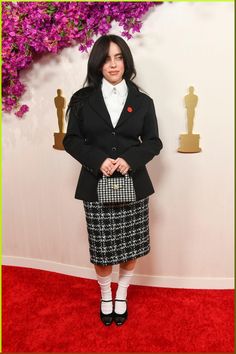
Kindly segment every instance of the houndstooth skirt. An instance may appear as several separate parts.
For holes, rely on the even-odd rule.
[[[148,254],[150,250],[149,225],[149,211],[148,207],[149,197],[134,202],[112,203],[104,203],[83,201],[84,205],[88,234],[90,257],[91,263],[99,265],[113,265],[125,262]]]

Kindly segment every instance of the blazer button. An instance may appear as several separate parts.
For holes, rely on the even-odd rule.
[[[116,147],[112,147],[112,151],[116,151],[118,149]]]
[[[112,135],[116,135],[116,131],[115,133],[113,130]]]

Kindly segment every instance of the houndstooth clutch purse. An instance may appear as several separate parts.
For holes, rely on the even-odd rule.
[[[136,195],[133,183],[133,181],[132,177],[127,174],[121,177],[107,177],[103,175],[103,177],[99,180],[97,188],[98,200],[100,202],[125,202],[136,201]]]

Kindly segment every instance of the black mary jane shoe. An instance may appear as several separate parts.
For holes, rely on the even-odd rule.
[[[113,312],[112,312],[109,314],[104,314],[102,311],[100,307],[100,316],[101,320],[105,326],[108,326],[112,324],[113,318]],[[101,304],[103,302],[112,302],[112,300],[101,300]]]
[[[128,316],[127,301],[128,300],[123,300],[115,299],[115,301],[126,302],[126,311],[122,314],[117,314],[114,310],[114,322],[115,322],[117,326],[123,325],[125,322]]]

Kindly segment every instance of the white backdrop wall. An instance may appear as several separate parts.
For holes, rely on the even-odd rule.
[[[157,286],[196,288],[233,288],[233,84],[233,3],[166,3],[152,10],[146,17],[140,34],[136,34],[129,42],[135,61],[138,74],[136,81],[154,99],[159,123],[160,134],[164,147],[160,155],[147,165],[157,194],[150,197],[150,217],[151,253],[138,261],[133,283]],[[85,217],[82,202],[74,199],[74,193],[81,165],[63,151],[53,150],[53,133],[58,131],[56,113],[53,100],[59,87],[68,101],[73,92],[81,87],[85,77],[88,54],[81,54],[76,46],[62,51],[60,55],[47,55],[33,65],[32,70],[22,73],[22,80],[28,85],[28,90],[21,100],[30,106],[30,111],[22,121],[11,115],[3,115],[3,263],[51,270],[91,278],[96,277],[89,259]],[[194,131],[200,133],[202,152],[198,154],[181,154],[176,152],[179,134],[186,131],[186,114],[182,99],[191,85],[195,87],[199,100],[196,112]],[[111,33],[120,34],[120,30],[115,23]]]

